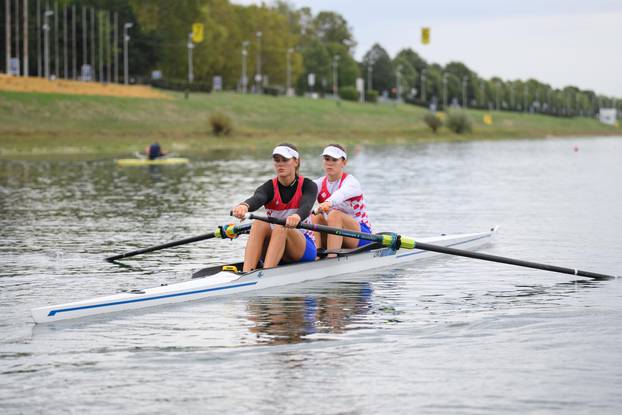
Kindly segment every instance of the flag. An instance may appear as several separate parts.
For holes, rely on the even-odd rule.
[[[199,43],[203,41],[204,39],[204,25],[201,23],[194,23],[192,26],[192,42],[195,43]]]
[[[421,30],[421,43],[425,45],[430,43],[430,28],[428,27],[423,27]]]

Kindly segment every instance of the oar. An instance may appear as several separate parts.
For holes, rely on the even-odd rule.
[[[465,257],[543,270],[603,280],[618,278],[620,277],[552,265],[510,258],[430,244],[417,241],[413,238],[405,236],[393,234],[370,234],[316,224],[312,224],[300,223],[297,228],[337,235],[345,237],[353,238],[377,242],[387,247],[424,250]],[[285,225],[285,220],[277,218],[265,217],[248,213],[245,218],[259,220],[274,224]]]
[[[225,230],[221,225],[213,232],[206,234],[169,242],[164,244],[141,249],[105,258],[105,260],[110,262],[134,256],[141,254],[177,246],[214,238],[225,238],[250,232],[251,224],[241,224]]]

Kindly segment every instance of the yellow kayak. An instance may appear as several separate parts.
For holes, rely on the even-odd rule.
[[[140,159],[136,158],[128,159],[117,159],[116,164],[120,166],[140,166],[163,165],[172,165],[187,164],[190,160],[186,158],[176,157],[171,157],[169,158],[160,158],[152,160],[146,159]]]

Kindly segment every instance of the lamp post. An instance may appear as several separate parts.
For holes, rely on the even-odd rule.
[[[261,70],[262,72],[261,63],[261,44],[262,32],[257,30],[256,35],[257,44],[256,59],[256,71],[255,80],[258,87],[257,90],[258,94],[263,92],[262,87],[262,75]]]
[[[338,65],[340,57],[339,55],[334,55],[333,58],[332,62],[333,72],[333,95],[336,97],[338,94]]]
[[[242,44],[242,69],[241,86],[242,94],[246,94],[247,92],[248,79],[247,76],[247,57],[248,53],[247,49],[250,42],[248,41],[243,41]]]
[[[447,81],[448,83],[447,77],[447,73],[443,73],[442,81],[443,87],[443,111],[446,111],[447,109]]]
[[[50,27],[48,23],[48,18],[53,15],[53,11],[47,9],[44,13],[44,23],[42,28],[44,33],[44,75],[46,79],[50,79],[50,72],[49,51],[49,33]]]
[[[367,84],[367,89],[368,93],[373,90],[372,79],[373,70],[373,66],[375,62],[375,58],[374,49],[372,49],[368,58],[367,67],[367,73],[368,77]]]
[[[514,110],[516,109],[515,100],[515,88],[514,83],[510,83],[511,99],[511,104],[512,110]]]
[[[495,83],[495,110],[498,111],[499,111],[499,89],[500,85],[498,81],[496,82]]]
[[[11,7],[10,0],[5,0],[5,43],[6,65],[6,71],[7,75],[10,71],[11,51]]]
[[[468,107],[467,98],[467,88],[468,78],[465,74],[465,76],[463,76],[462,82],[463,102],[463,107],[466,109]]]
[[[528,86],[526,83],[524,86],[524,111],[527,112],[528,110]]]
[[[125,85],[129,85],[129,69],[128,48],[128,44],[130,37],[127,33],[129,29],[133,27],[133,23],[127,21],[124,25],[123,40],[124,38],[124,81]]]
[[[192,33],[189,33],[188,36],[187,48],[188,50],[188,84],[192,83],[194,78],[193,71],[192,54],[194,47],[194,45],[192,41]]]
[[[427,103],[426,96],[426,71],[425,67],[422,71],[421,78],[421,87],[422,97],[422,101],[424,105]]]
[[[401,99],[401,75],[402,65],[398,64],[396,68],[396,100],[398,103]]]
[[[291,83],[291,56],[294,50],[293,48],[289,48],[288,47],[286,59],[287,57],[287,64],[286,83],[287,87],[286,91],[286,95],[290,97]]]

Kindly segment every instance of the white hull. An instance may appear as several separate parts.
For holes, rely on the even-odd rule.
[[[441,254],[416,249],[412,250],[401,249],[396,251],[390,248],[380,248],[365,252],[313,262],[293,264],[266,270],[259,270],[241,275],[230,271],[221,271],[216,274],[179,283],[123,293],[76,302],[32,309],[32,315],[35,323],[47,323],[56,321],[175,303],[245,292],[320,279],[332,276],[388,267]],[[487,232],[444,236],[420,239],[421,242],[443,246],[450,246],[462,249],[472,249],[491,241],[497,228]]]

